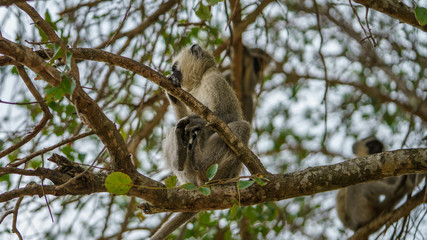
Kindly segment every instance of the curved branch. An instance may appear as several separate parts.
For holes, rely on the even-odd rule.
[[[409,24],[426,32],[427,32],[427,26],[421,26],[415,17],[415,14],[413,9],[405,4],[401,1],[391,0],[351,0],[354,2],[364,5],[365,7],[374,9],[400,21],[401,22]]]

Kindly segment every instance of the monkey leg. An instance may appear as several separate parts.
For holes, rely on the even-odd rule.
[[[184,169],[185,162],[187,159],[187,154],[188,136],[186,133],[185,128],[186,126],[189,122],[188,118],[182,118],[177,124],[175,129],[176,141],[177,145],[176,150],[176,156],[178,156],[178,171],[183,171]]]
[[[194,155],[195,148],[201,141],[198,139],[201,138],[201,130],[205,128],[205,121],[196,115],[190,115],[179,120],[176,126],[175,132],[177,140],[177,144],[178,168],[179,171],[183,171],[185,165],[187,161],[194,167],[194,161],[195,153]],[[196,167],[195,170],[199,170]]]

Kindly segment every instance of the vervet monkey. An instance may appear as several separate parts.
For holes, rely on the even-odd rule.
[[[414,174],[388,178],[372,182],[359,184],[339,190],[336,199],[336,207],[338,216],[343,223],[345,227],[355,231],[373,220],[383,212],[392,210],[395,205],[407,194],[413,191],[416,184],[420,181],[417,176]],[[357,142],[353,146],[353,152],[358,157],[363,157],[372,154],[379,153],[384,151],[384,147],[382,143],[374,137],[369,137]]]
[[[263,76],[264,71],[271,60],[271,57],[263,50],[258,48],[254,48],[250,49],[243,45],[242,70],[242,78],[240,82],[241,95],[241,106],[243,113],[244,120],[251,122],[254,116],[255,108],[254,104],[254,100],[255,88],[258,83],[262,82]],[[235,90],[236,87],[236,82],[232,80],[231,74],[231,70],[227,70],[224,74],[226,79]]]
[[[163,155],[169,169],[177,176],[179,184],[190,183],[201,185],[208,181],[206,174],[208,168],[214,164],[218,164],[217,174],[214,179],[224,179],[238,176],[242,168],[242,164],[234,153],[211,127],[206,126],[206,122],[173,96],[169,95],[170,101],[179,120],[174,128],[168,130],[163,146]],[[198,45],[195,44],[182,50],[173,60],[172,74],[169,78],[175,86],[180,87],[187,91],[211,110],[214,114],[227,123],[230,128],[243,143],[247,144],[250,136],[250,124],[243,120],[241,107],[234,91],[222,76],[212,55]],[[197,213],[180,213],[175,217],[168,221],[153,235],[151,239],[163,239],[184,223],[193,217]]]

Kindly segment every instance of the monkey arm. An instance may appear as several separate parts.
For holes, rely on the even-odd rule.
[[[181,102],[172,96],[168,94],[168,96],[170,100],[170,102],[174,109],[175,114],[177,118],[177,119],[181,119],[189,115],[190,113],[188,109],[185,104]],[[173,99],[177,100],[175,101],[177,102],[173,102],[172,98]]]

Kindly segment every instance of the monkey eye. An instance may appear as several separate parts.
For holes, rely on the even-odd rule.
[[[177,67],[175,63],[172,67],[172,71],[177,71]]]

